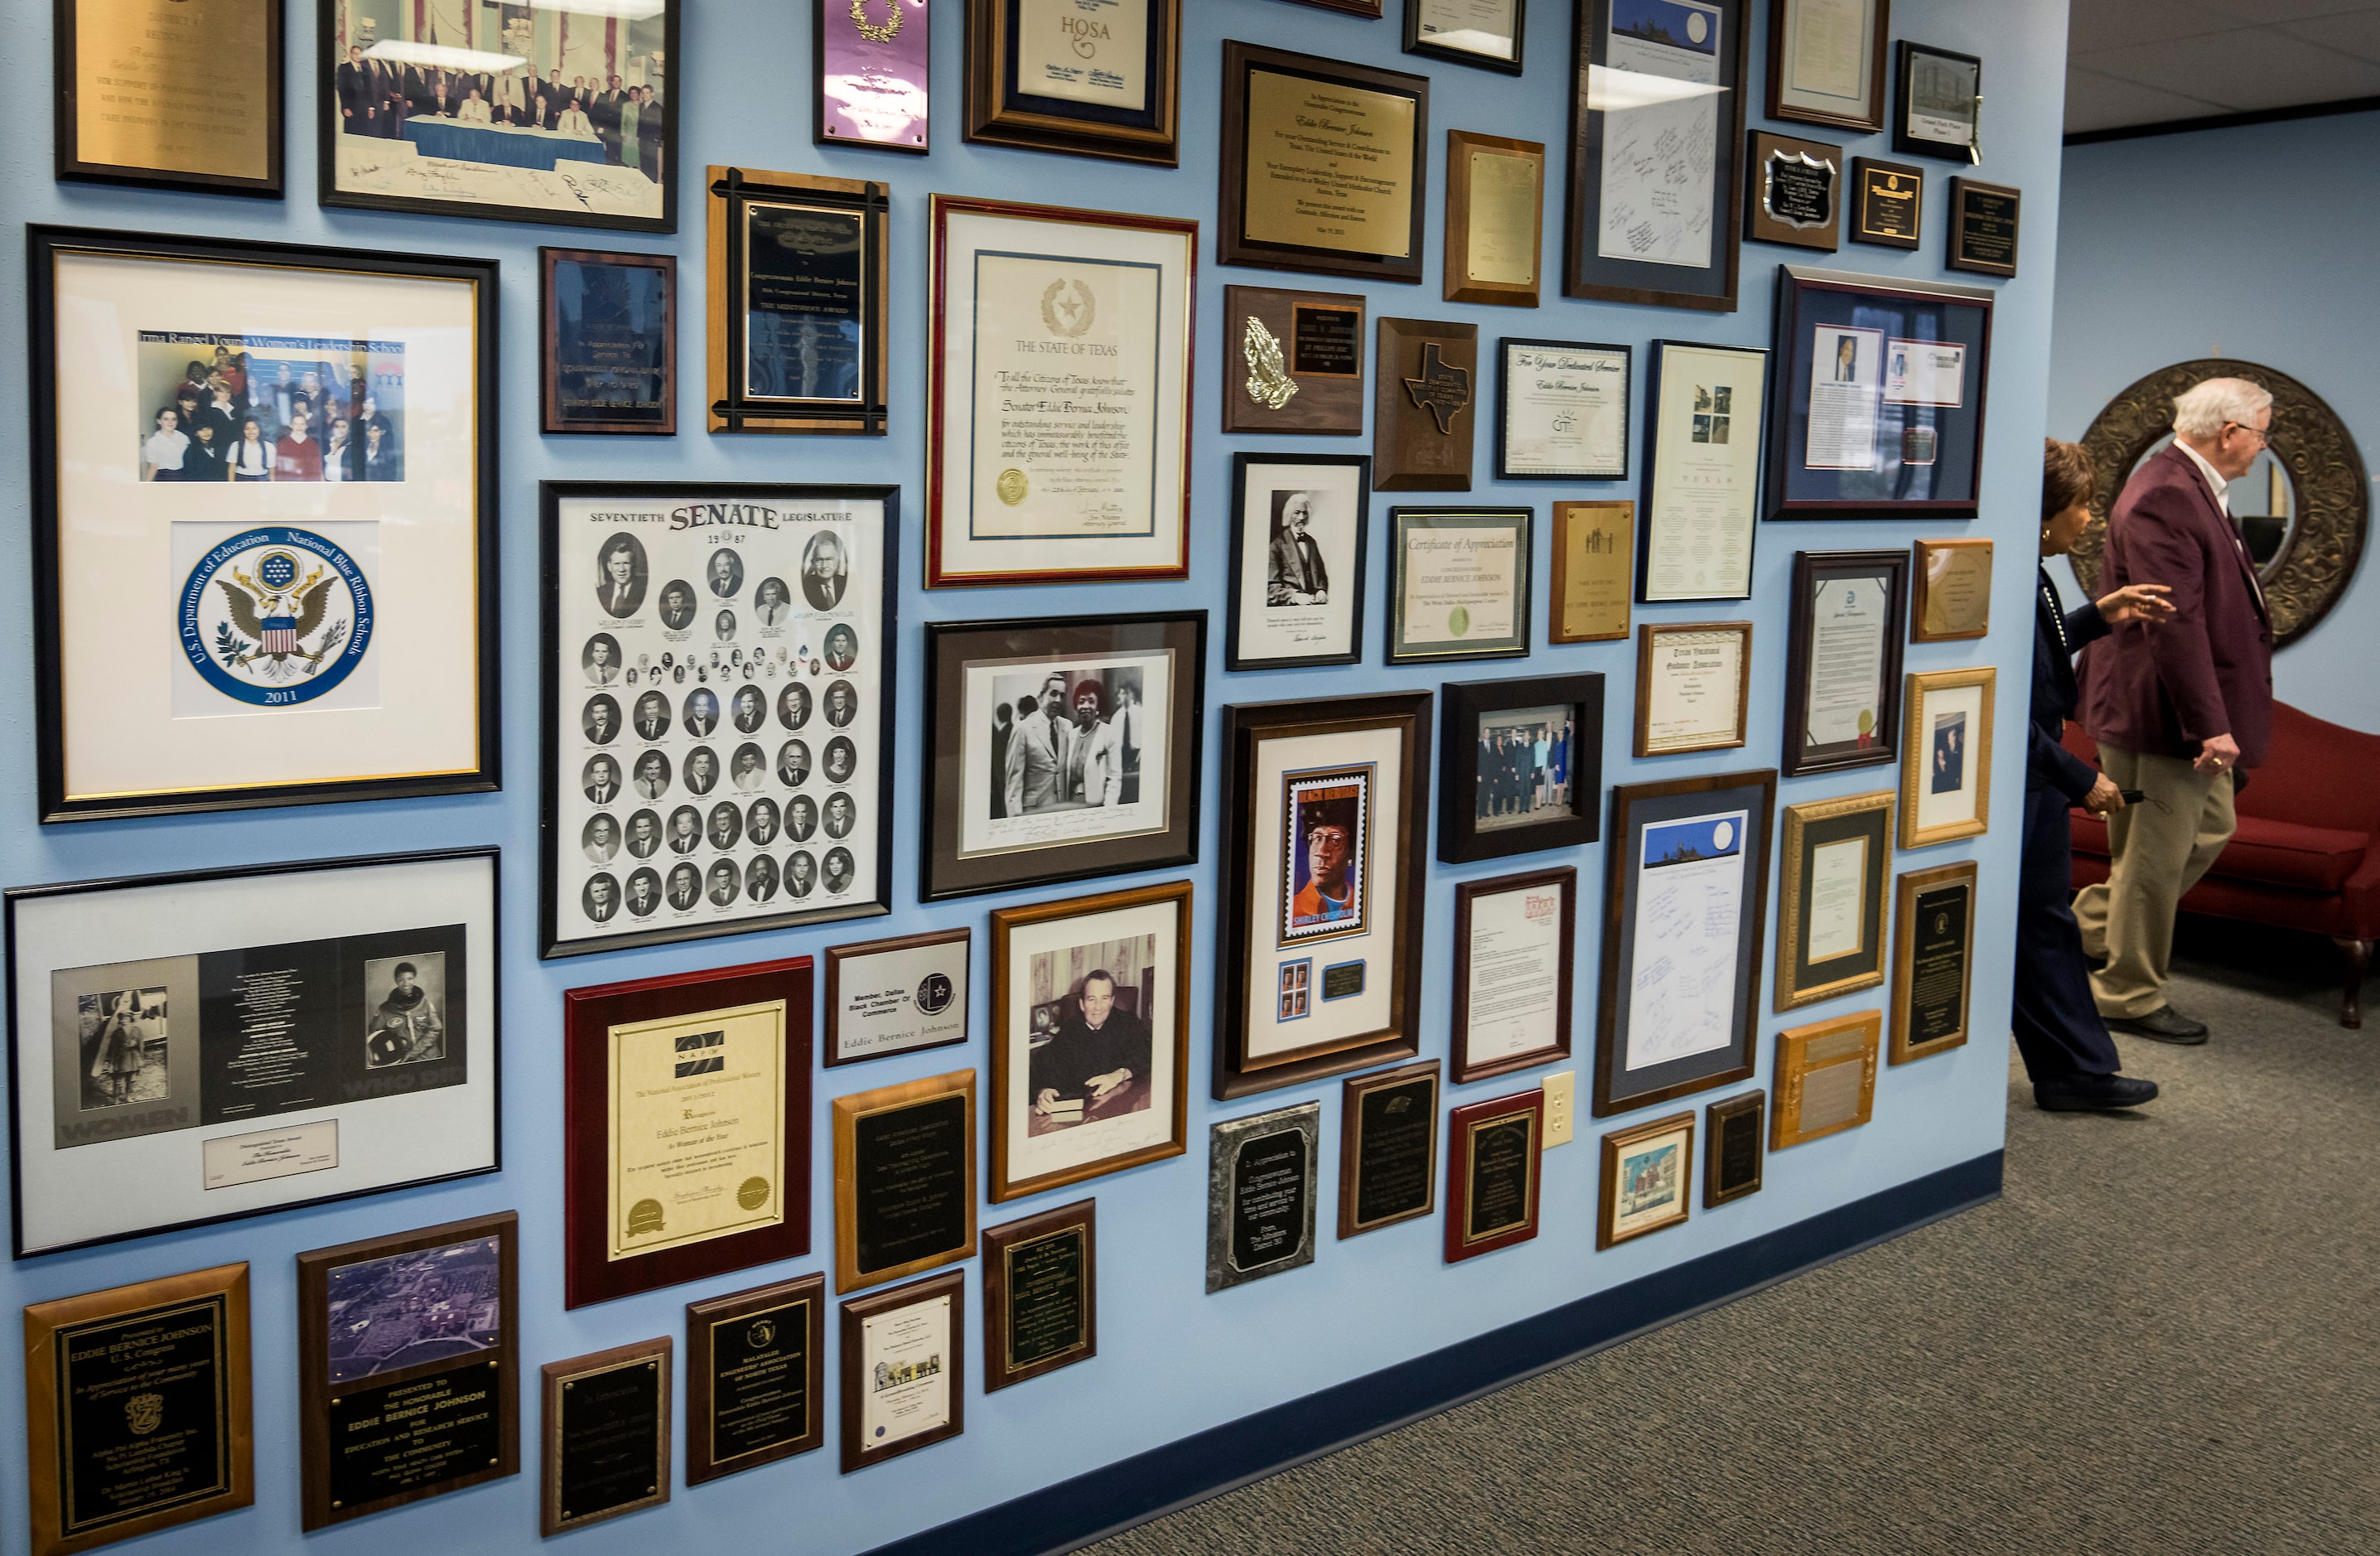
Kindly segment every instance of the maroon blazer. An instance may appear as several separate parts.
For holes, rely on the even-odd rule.
[[[2204,739],[2228,732],[2240,748],[2240,767],[2255,768],[2267,758],[2272,720],[2271,626],[2247,553],[2198,465],[2179,446],[2169,446],[2143,463],[2131,478],[2111,512],[2098,587],[2104,592],[2134,582],[2167,584],[2177,613],[2159,625],[2129,622],[2084,651],[2081,668],[2082,723],[2095,739],[2131,751],[2195,759]]]

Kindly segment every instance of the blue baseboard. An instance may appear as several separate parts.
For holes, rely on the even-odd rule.
[[[1183,1439],[876,1549],[869,1556],[1039,1556],[1067,1551],[1154,1517],[1330,1453],[1695,1313],[1717,1307],[1910,1231],[2000,1197],[2004,1153],[1995,1151],[1774,1232],[1426,1355]]]

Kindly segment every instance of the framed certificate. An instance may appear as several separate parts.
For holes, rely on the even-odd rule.
[[[1624,346],[1507,338],[1497,342],[1499,417],[1496,444],[1496,471],[1498,480],[1625,480],[1629,474],[1629,409],[1633,348]]]
[[[1772,770],[1701,776],[1614,788],[1609,842],[1616,853],[1608,874],[1593,1113],[1605,1117],[1747,1078],[1754,1073],[1776,772]]]
[[[1342,1239],[1432,1214],[1437,1203],[1437,1143],[1440,1063],[1435,1060],[1350,1078],[1342,1083],[1342,1148],[1338,1236]]]
[[[710,432],[883,435],[888,432],[887,225],[891,190],[884,183],[711,166],[707,171],[707,421]]]
[[[1787,776],[1888,763],[1898,756],[1899,695],[1903,658],[1901,621],[1909,558],[1900,552],[1797,553],[1794,566],[1785,687],[1785,727],[1781,768]]]
[[[283,9],[278,0],[240,0],[194,12],[167,0],[127,6],[109,0],[54,0],[52,23],[55,48],[55,177],[70,180],[281,199],[284,193]]]
[[[1730,312],[1737,306],[1744,101],[1751,0],[1579,0],[1573,59],[1572,152],[1564,231],[1566,296]],[[1662,83],[1623,92],[1606,89],[1605,82],[1640,77]]]
[[[1087,1199],[984,1230],[985,1392],[990,1392],[1097,1356],[1096,1203]]]
[[[1711,1102],[1705,1110],[1706,1155],[1703,1206],[1707,1210],[1758,1192],[1763,1185],[1767,1104],[1767,1092],[1756,1089]]]
[[[976,1250],[976,1076],[971,1069],[902,1083],[833,1100],[833,1141],[837,1291],[847,1292],[972,1257]]]
[[[1606,1134],[1601,1140],[1601,1187],[1598,1198],[1597,1249],[1601,1250],[1667,1227],[1682,1224],[1689,1219],[1692,1190],[1695,1115],[1690,1111]]]
[[[1545,147],[1540,142],[1448,130],[1448,188],[1446,210],[1445,300],[1532,307],[1538,306],[1543,222]],[[1520,4],[1520,0],[1408,0],[1409,6],[1434,5],[1476,10]]]
[[[671,1500],[673,1341],[664,1336],[542,1366],[540,1535],[550,1538],[665,1503]]]
[[[1566,866],[1483,881],[1457,882],[1455,903],[1455,970],[1451,1032],[1451,1076],[1457,1085],[1566,1059],[1571,1052],[1577,877],[1575,868]]]
[[[564,999],[565,1161],[565,1307],[575,1307],[806,1254],[809,1246],[811,961],[804,958],[566,991]],[[709,1127],[688,1131],[687,1119],[703,1119]]]
[[[18,888],[6,893],[18,1258],[498,1171],[497,850],[488,848]]]
[[[541,955],[552,957],[871,916],[890,911],[897,488],[547,481],[540,487],[544,543]]]
[[[1890,870],[1894,793],[1888,791],[1787,806],[1780,846],[1779,933],[1774,1009],[1780,1013],[1880,984],[1885,979],[1886,887]]]
[[[1526,0],[1405,0],[1403,46],[1405,53],[1520,75],[1523,70]]]
[[[1224,287],[1224,326],[1221,372],[1223,432],[1357,436],[1364,432],[1366,302],[1363,296],[1232,286]]]
[[[686,1477],[690,1487],[816,1450],[824,1442],[824,1277],[813,1274],[686,1305]]]
[[[1415,284],[1422,280],[1429,91],[1427,78],[1226,40],[1224,45],[1218,259],[1220,263],[1304,271]]]
[[[822,1064],[831,1067],[965,1042],[970,1004],[971,929],[960,928],[857,944],[828,947],[824,961]]]
[[[1746,743],[1754,624],[1747,622],[1645,624],[1639,627],[1633,754],[1640,758],[1742,747]]]
[[[1218,1123],[1210,1127],[1207,1291],[1208,1295],[1314,1263],[1321,1104],[1309,1101]]]
[[[1233,504],[1226,665],[1232,671],[1313,667],[1360,663],[1366,571],[1371,459],[1365,456],[1305,456],[1241,453],[1233,455]]]
[[[1070,0],[966,0],[966,140],[975,142],[1171,166],[1179,162],[1181,0],[1115,0],[1087,11]]]
[[[1190,385],[1197,224],[1192,219],[1110,214],[935,194],[930,206],[932,249],[926,587],[1175,579],[1188,577]],[[1031,403],[1015,403],[1018,383],[1038,391]]]
[[[1594,843],[1599,836],[1605,678],[1600,672],[1442,685],[1445,723],[1439,740],[1441,768],[1437,856],[1441,862],[1461,863]]]
[[[1532,508],[1444,509],[1391,508],[1390,593],[1386,663],[1395,664],[1526,657],[1532,646]]]
[[[1985,637],[1988,633],[1993,543],[1989,539],[1918,540],[1913,546],[1913,592],[1910,616],[1910,640],[1916,642],[1963,640]]]
[[[1907,677],[1900,754],[1900,847],[1913,848],[1985,833],[1988,826],[1996,670],[1986,667],[1913,674]]]
[[[1897,152],[1938,158],[1971,164],[1980,163],[1981,62],[1978,57],[1902,39],[1898,45],[1898,110],[1892,125],[1892,146]]]
[[[1890,0],[1771,0],[1767,116],[1870,135],[1884,129]]]
[[[497,268],[494,262],[34,226],[27,230],[31,300],[33,661],[40,820],[59,821],[496,790],[501,777],[495,719]]]
[[[1640,517],[1644,535],[1638,550],[1637,600],[1643,603],[1749,599],[1761,473],[1769,353],[1764,350],[1655,340],[1646,398],[1650,419]]]
[[[1623,641],[1631,635],[1635,504],[1621,500],[1553,503],[1552,577],[1548,612],[1548,640],[1553,643]]]
[[[954,1270],[840,1304],[841,1471],[845,1475],[961,1435],[964,1429],[965,1272]]]
[[[676,431],[676,263],[674,256],[540,248],[540,431],[547,433],[674,434]]]
[[[1536,1238],[1540,1220],[1540,1169],[1545,1120],[1543,1091],[1536,1090],[1456,1107],[1450,1112],[1447,1159],[1447,1210],[1443,1242],[1445,1261],[1454,1263]]]
[[[1774,1072],[1776,1104],[1771,1112],[1769,1148],[1773,1151],[1799,1145],[1869,1123],[1872,1117],[1880,1025],[1880,1013],[1869,1010],[1778,1032]]]
[[[930,151],[930,60],[934,0],[865,0],[855,6],[844,0],[807,0],[813,12],[814,142],[922,154]],[[946,8],[953,0],[939,0]]]
[[[1903,874],[1896,882],[1895,944],[1890,1010],[1889,1062],[1897,1065],[1964,1045],[1970,1034],[1973,929],[1976,913],[1977,864],[1969,861]]]

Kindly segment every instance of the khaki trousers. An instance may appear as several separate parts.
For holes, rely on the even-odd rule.
[[[2086,954],[2107,957],[2106,967],[2091,976],[2095,1003],[2103,1017],[2140,1017],[2166,1005],[2177,904],[2214,863],[2236,829],[2233,773],[2200,773],[2187,759],[2135,752],[2101,742],[2098,748],[2102,770],[2119,788],[2140,790],[2144,799],[2107,817],[2112,861],[2110,881],[2085,888],[2073,902]]]

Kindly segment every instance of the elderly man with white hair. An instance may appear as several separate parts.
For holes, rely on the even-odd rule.
[[[2246,473],[2268,443],[2273,396],[2249,381],[2220,377],[2200,383],[2175,400],[2175,441],[2134,471],[2110,512],[2101,591],[2136,583],[2166,584],[2174,613],[2156,628],[2129,621],[2083,651],[2082,720],[2099,745],[2102,770],[2120,788],[2144,796],[2108,816],[2111,879],[2082,892],[2074,904],[2087,954],[2107,959],[2093,979],[2094,998],[2111,1028],[2171,1043],[2204,1043],[2208,1028],[2173,1009],[2167,996],[2176,906],[2221,853],[2235,829],[2234,789],[2267,755],[2271,724],[2271,625],[2258,577],[2228,510],[2228,484]]]

